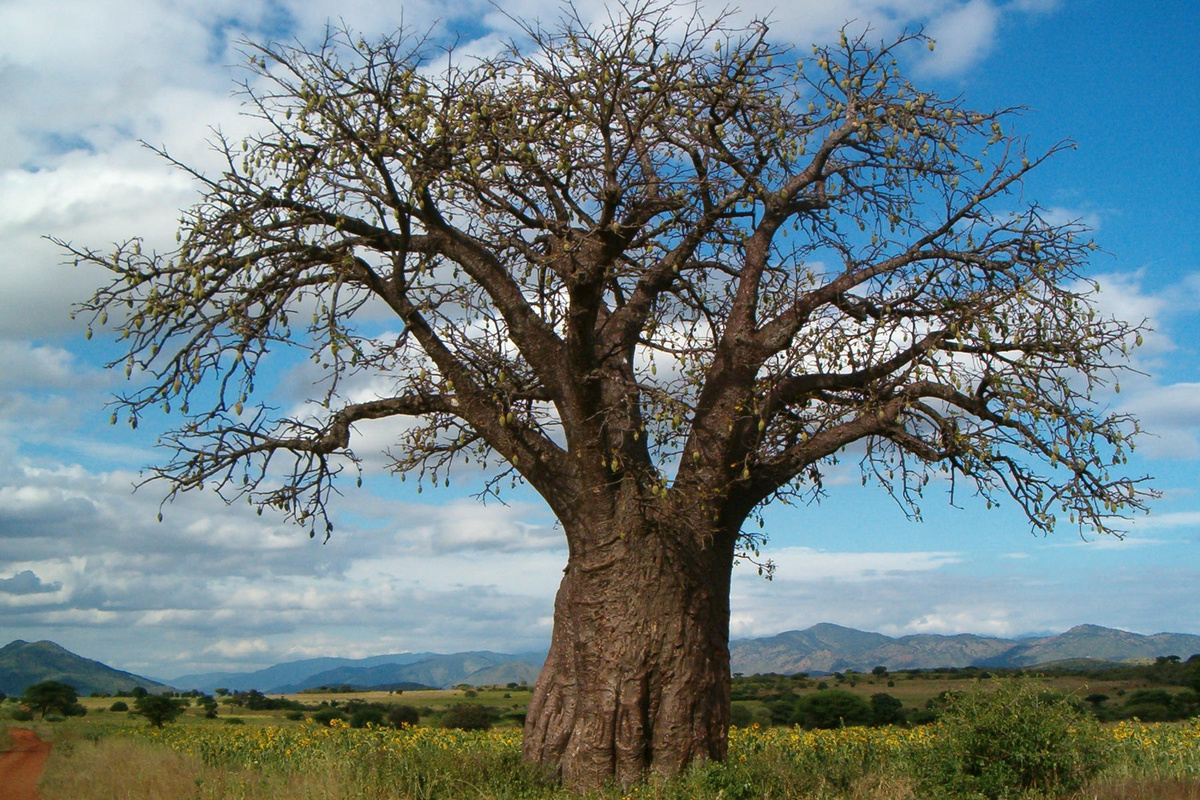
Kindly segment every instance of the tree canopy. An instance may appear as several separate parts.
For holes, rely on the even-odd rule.
[[[185,711],[187,704],[185,700],[164,695],[146,694],[137,698],[134,703],[135,713],[146,718],[153,727],[162,727],[178,718]]]
[[[23,693],[22,701],[32,711],[40,714],[44,719],[51,711],[56,711],[66,717],[75,714],[77,710],[78,698],[77,692],[74,687],[59,681],[47,680],[28,686]]]
[[[580,787],[723,754],[728,705],[728,577],[735,557],[753,553],[760,538],[742,524],[767,502],[819,499],[828,466],[850,454],[914,516],[926,488],[964,482],[986,502],[1014,502],[1037,531],[1067,523],[1102,532],[1153,494],[1123,469],[1137,421],[1106,406],[1142,325],[1100,314],[1087,260],[1094,246],[1080,221],[1064,221],[1021,198],[1023,177],[1070,144],[1034,153],[1011,128],[1013,110],[980,111],[916,88],[900,70],[903,49],[928,41],[918,33],[880,44],[867,33],[804,53],[771,42],[765,23],[741,27],[671,5],[631,3],[593,27],[567,8],[557,26],[526,25],[520,39],[493,57],[463,58],[408,30],[373,40],[335,28],[320,45],[249,44],[245,100],[259,131],[238,142],[216,135],[223,171],[209,175],[179,162],[201,184],[204,198],[184,215],[176,250],[149,253],[136,238],[107,253],[67,245],[77,260],[105,266],[114,276],[81,310],[96,326],[115,325],[128,349],[116,365],[137,380],[112,417],[134,423],[156,409],[183,416],[164,440],[175,456],[154,469],[172,493],[203,487],[285,513],[327,535],[335,478],[358,467],[355,427],[392,416],[406,421],[389,451],[394,471],[437,486],[465,463],[487,471],[486,494],[518,479],[534,487],[561,521],[572,555],[557,606],[555,640],[527,722],[526,757],[557,765]],[[260,374],[281,351],[302,352],[322,369],[309,403],[272,406]],[[654,671],[644,696],[599,679],[620,664],[663,664],[666,637],[678,635],[696,659],[688,669]],[[628,611],[625,623],[586,608],[600,593]],[[676,620],[651,634],[634,620],[641,614]],[[565,655],[588,641],[599,662]],[[689,671],[702,690],[679,689]]]

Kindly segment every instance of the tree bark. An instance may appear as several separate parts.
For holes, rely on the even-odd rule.
[[[650,773],[674,774],[693,761],[725,758],[730,703],[729,628],[729,585],[735,537],[694,525],[692,520],[664,515],[659,520],[625,524],[622,531],[603,525],[607,537],[591,537],[592,547],[574,546],[556,600],[552,645],[529,707],[523,747],[524,760],[543,766],[570,788],[583,791],[614,782],[626,787]]]

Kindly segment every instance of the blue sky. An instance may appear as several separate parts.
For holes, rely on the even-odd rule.
[[[240,37],[317,39],[327,19],[339,18],[367,34],[434,23],[467,32],[466,50],[487,53],[512,27],[489,3],[465,0],[449,12],[429,3],[190,0],[0,0],[0,323],[0,641],[47,639],[119,667],[161,678],[207,669],[245,669],[316,655],[360,656],[405,650],[534,649],[548,644],[553,596],[566,554],[552,518],[536,496],[515,494],[507,506],[472,502],[468,480],[448,492],[421,494],[383,475],[347,495],[338,533],[324,546],[296,527],[204,494],[182,497],[156,522],[161,494],[153,487],[131,492],[139,468],[156,460],[152,428],[109,427],[104,403],[124,382],[101,366],[115,346],[102,335],[88,343],[68,312],[101,278],[66,266],[46,234],[101,248],[135,234],[164,245],[172,241],[178,212],[197,200],[196,188],[136,143],[143,138],[202,168],[214,162],[205,142],[214,126],[236,135],[250,123],[239,115],[235,43]],[[807,0],[776,9],[757,0],[740,4],[748,14],[770,14],[778,41],[829,41],[848,19],[886,35],[922,25],[939,43],[934,53],[913,54],[915,82],[980,108],[1025,106],[1018,124],[1036,151],[1068,137],[1079,145],[1032,176],[1023,197],[1091,224],[1102,250],[1092,262],[1105,311],[1154,325],[1112,405],[1139,414],[1148,430],[1130,469],[1154,475],[1165,497],[1130,525],[1127,538],[1082,540],[1072,529],[1036,538],[1012,507],[988,512],[964,495],[955,509],[935,493],[926,498],[922,523],[910,522],[884,493],[861,486],[851,460],[820,507],[771,507],[765,516],[778,575],[768,584],[746,568],[734,573],[733,635],[766,635],[828,621],[891,634],[971,632],[1010,636],[1057,632],[1086,621],[1141,632],[1200,632],[1200,356],[1200,251],[1197,244],[1200,110],[1200,13],[1188,4],[1049,0]],[[527,0],[502,6],[517,16],[555,15],[554,3]],[[387,430],[364,431],[364,456],[386,447]]]

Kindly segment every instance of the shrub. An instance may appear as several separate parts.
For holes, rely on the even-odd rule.
[[[121,700],[117,700],[110,706],[109,710],[116,712],[128,712],[129,710],[127,703]]]
[[[352,715],[350,721],[351,728],[365,728],[368,724],[377,727],[382,727],[384,720],[384,711],[379,707],[368,706],[356,710]]]
[[[808,729],[831,729],[846,726],[870,724],[872,717],[871,707],[859,696],[846,690],[832,689],[805,696],[796,703],[794,712],[790,720],[791,724],[798,724]]]
[[[733,726],[740,728],[745,728],[750,726],[753,722],[753,712],[750,708],[743,704],[738,703],[731,706],[731,710],[730,721]]]
[[[311,719],[316,723],[320,725],[327,726],[335,719],[344,721],[346,719],[345,714],[330,706],[321,708],[312,714]]]
[[[872,724],[879,725],[901,724],[904,720],[903,707],[902,701],[886,693],[874,693],[870,699]]]
[[[394,705],[387,711],[387,721],[392,727],[399,728],[403,726],[415,726],[419,723],[420,717],[420,713],[418,709],[410,705]]]
[[[27,722],[33,720],[33,715],[32,711],[23,708],[19,708],[11,712],[11,717],[14,721]]]
[[[302,721],[305,717],[304,712],[300,711],[289,711],[285,716],[285,718],[291,721]]]
[[[494,720],[491,710],[479,704],[461,703],[453,706],[444,714],[441,727],[465,730],[485,730],[491,727]]]
[[[1098,722],[1072,705],[1070,698],[1046,692],[1043,685],[1034,679],[1021,678],[974,685],[971,691],[949,696],[929,752],[917,765],[918,778],[929,794],[960,798],[1010,799],[1031,791],[1058,797],[1078,789],[1102,767]]]
[[[765,707],[769,713],[772,724],[781,725],[788,724],[794,714],[795,708],[795,701],[791,699],[778,699],[765,702]]]

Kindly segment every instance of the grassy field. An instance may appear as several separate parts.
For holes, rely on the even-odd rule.
[[[566,800],[569,796],[519,760],[521,732],[510,720],[489,731],[466,732],[435,727],[436,714],[458,702],[476,702],[510,711],[523,711],[529,693],[501,689],[468,695],[461,691],[293,696],[306,704],[360,701],[410,704],[428,710],[420,726],[401,729],[329,725],[286,719],[286,711],[252,711],[223,707],[217,720],[203,718],[203,710],[193,707],[177,723],[155,730],[135,716],[106,710],[113,698],[88,698],[89,715],[52,724],[35,722],[34,726],[55,743],[41,787],[42,800],[146,800],[164,798],[287,800],[463,799]],[[681,777],[596,793],[592,800],[905,800],[978,797],[1043,798],[1054,794],[1034,791],[985,794],[955,793],[934,774],[960,742],[951,724],[909,728],[848,728],[811,732],[789,727],[732,729],[727,763],[698,765]],[[1057,795],[1082,800],[1200,800],[1200,718],[1187,723],[1150,725],[1130,721],[1102,727],[1079,717],[1079,728],[1057,729],[1005,722],[997,735],[1015,737],[1010,749],[1067,743],[1096,762],[1086,779]],[[934,681],[912,681],[925,685],[893,694],[917,705],[949,688]],[[880,687],[861,681],[852,690],[873,694]],[[1026,682],[1024,692],[1040,692],[1045,683]],[[970,688],[962,681],[947,681],[955,689]],[[1058,685],[1060,689],[1079,692],[1082,686]],[[229,724],[231,715],[244,723]]]
[[[437,715],[456,703],[478,703],[508,714],[524,714],[530,697],[529,687],[487,687],[468,691],[460,689],[393,692],[388,691],[328,693],[310,692],[286,695],[271,695],[311,706],[333,704],[342,707],[354,701],[412,705],[427,714]],[[830,677],[812,678],[805,682],[783,677],[778,682],[779,689],[800,696],[818,692],[818,683],[857,694],[866,699],[876,693],[887,693],[900,700],[906,709],[920,708],[948,692],[960,691],[971,683],[960,675],[952,676],[926,672],[898,672],[885,677],[860,674],[850,675],[840,681]],[[1039,678],[1044,686],[1081,699],[1093,693],[1109,695],[1108,705],[1118,704],[1124,695],[1140,688],[1163,688],[1146,680],[1132,679],[1107,680],[1074,675],[1061,675]],[[251,725],[295,725],[300,723],[287,719],[287,710],[253,710],[222,704],[219,710],[219,719],[236,717]],[[80,698],[90,715],[105,715],[116,698]],[[203,717],[203,710],[192,706],[180,721],[184,724],[210,724]],[[734,700],[753,712],[763,708],[763,703],[756,699]],[[517,724],[503,719],[498,724],[502,726]],[[1166,687],[1171,691],[1181,691],[1183,687]],[[127,715],[117,712],[123,721]]]
[[[348,728],[344,726],[223,726],[218,724],[178,725],[158,730],[144,726],[97,726],[97,720],[70,720],[50,730],[56,741],[41,788],[44,800],[74,800],[176,798],[256,798],[260,800],[336,800],[387,798],[566,798],[564,791],[542,783],[536,774],[519,762],[520,731],[510,728],[478,733],[422,727],[404,730]],[[703,765],[672,781],[651,781],[624,792],[615,789],[597,796],[598,800],[678,800],[717,797],[730,800],[805,798],[813,800],[857,799],[900,800],[918,797],[913,765],[927,756],[937,736],[936,725],[912,729],[862,728],[816,732],[781,728],[732,730],[730,760],[724,765]],[[1102,730],[1105,769],[1073,797],[1106,799],[1143,797],[1164,800],[1200,799],[1200,724],[1153,726],[1127,723]]]
[[[857,673],[846,674],[839,680],[832,676],[811,677],[806,680],[780,676],[773,684],[775,691],[793,693],[800,697],[817,692],[820,685],[852,692],[866,699],[876,693],[887,693],[901,701],[906,709],[923,708],[930,700],[936,700],[947,692],[961,691],[971,683],[973,673],[969,671],[946,672],[928,671],[900,671],[885,676]],[[1144,678],[1108,678],[1067,673],[1037,677],[1044,687],[1081,699],[1092,694],[1102,694],[1111,698],[1103,704],[1107,707],[1119,706],[1124,696],[1138,689],[1159,688],[1173,693],[1184,691],[1183,686],[1166,686]],[[738,700],[739,694],[746,695],[772,686],[772,681],[765,675],[734,682],[735,703],[740,703],[752,710],[761,708],[762,702],[750,699]]]
[[[386,705],[410,705],[421,711],[424,720],[427,715],[434,718],[457,703],[479,704],[493,709],[499,716],[495,727],[514,727],[518,724],[508,715],[525,713],[530,697],[529,690],[502,688],[481,688],[467,691],[458,689],[393,692],[381,691],[367,692],[305,693],[269,696],[301,703],[311,708],[304,715],[311,715],[313,709],[324,706],[343,708],[354,702],[380,703]],[[216,721],[206,718],[203,709],[193,703],[175,723],[187,726],[219,724],[231,718],[239,719],[245,724],[253,726],[297,726],[304,723],[288,718],[288,709],[258,710],[221,703]],[[84,697],[79,699],[88,711],[87,720],[103,724],[125,724],[138,718],[127,713],[109,711],[114,702],[122,701],[132,708],[132,698]]]

